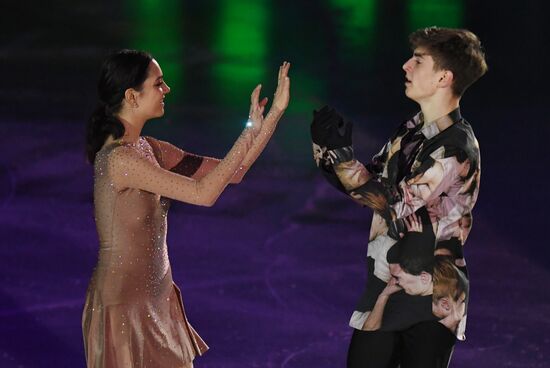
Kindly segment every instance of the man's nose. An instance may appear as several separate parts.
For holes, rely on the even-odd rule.
[[[403,64],[402,69],[406,72],[410,72],[411,68],[411,59],[408,60]]]

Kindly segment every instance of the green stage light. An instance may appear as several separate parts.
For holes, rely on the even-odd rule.
[[[270,26],[269,1],[243,0],[222,0],[219,4],[219,15],[213,48],[216,57],[212,67],[212,74],[220,102],[231,104],[236,103],[240,106],[247,101],[250,93],[257,84],[266,82],[267,74],[266,68],[269,44],[268,33]]]
[[[431,26],[439,26],[444,27],[459,28],[463,26],[464,10],[464,1],[460,0],[410,0],[408,3],[408,25],[409,31]]]
[[[372,47],[374,42],[377,7],[377,0],[331,0],[330,4],[339,16],[336,17],[337,26],[340,30],[341,42],[349,47],[362,51],[369,51]]]
[[[181,1],[177,0],[164,0],[160,1],[152,0],[139,0],[125,3],[132,17],[133,28],[130,34],[134,37],[129,41],[132,48],[148,51],[156,58],[162,68],[166,83],[172,88],[171,97],[175,97],[183,93],[184,78],[183,74],[183,33],[182,29],[183,17],[183,13]]]

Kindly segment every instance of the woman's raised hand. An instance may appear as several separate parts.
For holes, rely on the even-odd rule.
[[[285,110],[288,105],[290,96],[289,92],[290,88],[290,80],[288,76],[288,72],[290,67],[290,63],[285,61],[279,68],[278,79],[278,84],[274,95],[273,106],[281,110]]]
[[[261,129],[264,118],[263,112],[268,101],[267,96],[260,101],[261,85],[259,85],[252,91],[251,98],[251,103],[249,113],[249,119],[246,125],[251,128],[256,136]],[[289,101],[290,80],[288,76],[288,72],[291,64],[285,61],[279,68],[278,77],[278,84],[274,96],[272,107],[275,107],[281,111],[284,111],[288,105]]]

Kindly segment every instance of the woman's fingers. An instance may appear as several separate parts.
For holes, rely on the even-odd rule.
[[[290,64],[288,62],[284,61],[282,65],[279,67],[278,80],[279,82],[285,77],[288,70],[288,67],[286,67]]]
[[[261,84],[260,84],[256,86],[256,88],[252,91],[251,98],[251,103],[252,107],[256,107],[258,103],[259,98],[261,89]]]
[[[284,69],[283,67],[283,77],[282,75],[283,80],[283,84],[285,92],[288,92],[290,88],[290,79],[288,76],[288,72],[290,67],[290,63],[287,63],[285,67]]]
[[[261,123],[263,119],[263,113],[268,100],[265,96],[262,100],[258,102],[259,95],[260,89],[257,87],[252,93],[250,110],[249,115],[249,119],[257,123]]]
[[[286,62],[284,62],[284,63],[279,74],[279,81],[278,79],[279,85],[284,85],[287,83],[288,79],[288,72],[290,67],[290,63]]]
[[[278,76],[278,80],[277,91],[278,93],[281,89],[281,87],[284,87],[288,79],[287,78],[288,72],[291,64],[285,61],[279,68]]]
[[[277,88],[275,92],[274,106],[284,110],[287,107],[289,99],[290,81],[287,75],[291,64],[285,61],[280,69],[279,78]]]
[[[287,91],[290,89],[290,78],[287,76],[285,76],[284,85],[284,90]]]
[[[283,78],[287,77],[289,69],[291,64],[290,63],[285,61],[282,68],[282,73],[281,77]]]

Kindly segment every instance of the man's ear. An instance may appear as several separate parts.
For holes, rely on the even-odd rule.
[[[439,300],[439,302],[441,307],[446,311],[450,311],[451,307],[450,302],[449,304],[449,299],[448,297],[444,297]]]
[[[432,274],[431,276],[428,272],[422,271],[420,275],[421,282],[426,285],[427,284],[432,282]]]
[[[438,81],[438,85],[443,88],[451,86],[454,80],[454,75],[452,71],[448,70],[444,70]]]

